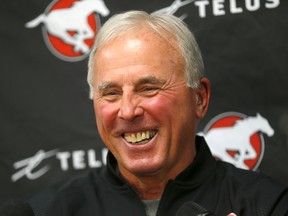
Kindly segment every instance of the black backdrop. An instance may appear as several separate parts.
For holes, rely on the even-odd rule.
[[[66,179],[84,172],[91,168],[102,166],[105,162],[106,150],[97,133],[92,103],[88,98],[88,87],[86,83],[87,63],[87,53],[74,52],[78,57],[62,56],[53,51],[52,38],[48,39],[48,25],[43,23],[33,28],[26,28],[25,24],[43,13],[47,16],[58,9],[69,9],[76,0],[42,0],[12,1],[4,0],[0,7],[0,45],[1,49],[0,84],[0,203],[10,198],[24,198],[57,181]],[[212,82],[212,97],[209,111],[206,117],[199,125],[199,132],[206,134],[213,127],[232,128],[236,120],[245,121],[250,117],[256,119],[257,113],[267,120],[275,133],[271,136],[267,136],[267,132],[260,127],[254,134],[255,141],[249,140],[257,154],[249,161],[255,164],[247,168],[257,171],[261,171],[284,184],[288,185],[288,138],[288,96],[287,92],[288,80],[287,72],[288,64],[287,58],[288,48],[288,2],[283,0],[182,0],[183,5],[176,7],[174,15],[181,16],[195,34],[203,54],[207,76]],[[89,15],[89,22],[95,33],[103,23],[113,14],[132,9],[146,10],[150,13],[176,4],[177,0],[149,0],[143,1],[121,0],[103,0],[110,14],[106,17],[99,12]],[[229,154],[236,160],[242,154],[233,147]],[[70,38],[78,32],[70,32]],[[248,136],[243,132],[240,137]]]

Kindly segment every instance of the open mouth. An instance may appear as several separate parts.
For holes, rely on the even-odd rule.
[[[150,140],[156,135],[157,131],[143,131],[145,132],[129,133],[125,133],[123,136],[126,141],[130,143],[137,144],[142,144],[146,143]]]

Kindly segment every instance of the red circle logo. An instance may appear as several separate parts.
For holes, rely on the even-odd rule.
[[[36,19],[43,24],[42,29],[43,35],[47,46],[54,55],[63,60],[68,61],[80,61],[87,57],[94,42],[97,30],[100,25],[100,21],[99,14],[106,16],[110,13],[103,0],[58,0],[52,2],[46,9],[45,13],[41,15]]]
[[[219,115],[213,118],[207,125],[204,129],[203,135],[209,146],[214,157],[227,162],[231,163],[240,168],[253,170],[257,169],[263,157],[264,151],[264,141],[263,132],[269,136],[274,135],[274,131],[265,118],[258,114],[254,117],[248,117],[244,114],[233,112],[227,112]]]

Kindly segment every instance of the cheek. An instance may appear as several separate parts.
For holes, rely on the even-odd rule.
[[[154,116],[155,118],[160,120],[161,119],[166,121],[170,120],[171,117],[168,116],[172,115],[173,117],[173,113],[177,112],[176,111],[174,105],[175,107],[175,101],[170,98],[165,97],[167,96],[162,95],[158,95],[158,96],[145,102],[146,111]]]
[[[182,92],[182,94],[166,94],[168,93],[158,95],[154,98],[149,101],[146,102],[146,106],[149,113],[153,113],[153,115],[156,119],[164,121],[169,121],[171,124],[176,121],[182,121],[184,122],[193,120],[193,109],[195,109],[195,105],[193,99],[190,95],[185,92]]]
[[[94,108],[96,116],[96,122],[99,129],[100,131],[100,128],[105,128],[109,130],[113,125],[113,122],[117,115],[117,110],[115,104],[104,102],[98,102],[94,103]]]

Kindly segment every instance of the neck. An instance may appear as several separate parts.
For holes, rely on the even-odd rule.
[[[136,175],[124,169],[124,170],[119,167],[119,170],[121,174],[126,180],[134,189],[137,193],[140,198],[140,199],[145,200],[160,199],[161,198],[164,191],[169,180],[173,180],[174,179],[185,169],[192,163],[194,156],[193,158],[192,156],[190,161],[184,164],[183,163],[178,166],[174,167],[174,172],[172,171],[167,171],[156,173],[144,174],[140,175]]]
[[[142,178],[135,179],[135,181],[130,181],[131,186],[135,189],[140,199],[145,200],[159,199],[161,198],[168,181],[164,180],[165,181],[155,181],[152,176],[152,179]]]

